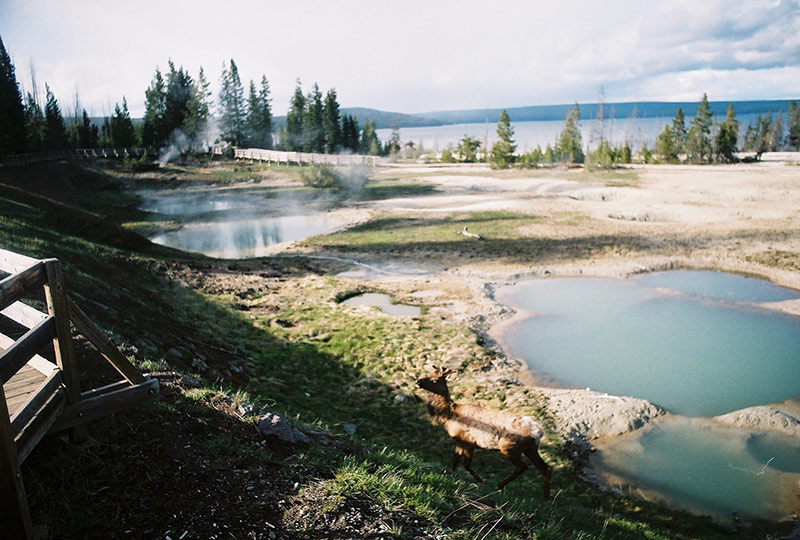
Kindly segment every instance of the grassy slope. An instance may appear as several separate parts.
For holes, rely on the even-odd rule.
[[[442,474],[450,460],[451,445],[443,430],[428,423],[423,406],[412,394],[413,380],[428,360],[446,360],[466,374],[455,387],[456,397],[514,408],[546,419],[525,389],[478,384],[471,377],[493,360],[469,328],[422,317],[416,320],[397,319],[337,305],[335,299],[351,292],[348,285],[301,260],[284,259],[232,264],[219,263],[153,246],[117,225],[116,219],[136,219],[130,196],[119,191],[119,184],[104,173],[66,165],[2,172],[0,190],[0,246],[36,257],[57,257],[63,260],[68,287],[81,305],[147,370],[167,367],[200,377],[201,388],[167,384],[162,401],[94,424],[91,430],[101,445],[81,455],[51,439],[26,462],[26,479],[35,519],[66,537],[115,537],[129,530],[144,538],[180,528],[208,535],[224,524],[234,538],[262,538],[269,529],[262,522],[276,523],[282,535],[324,537],[339,526],[328,518],[354,508],[382,523],[387,534],[398,537],[497,538],[725,538],[731,533],[704,520],[597,491],[577,478],[562,442],[552,434],[545,442],[544,457],[557,467],[553,503],[541,500],[541,479],[532,471],[498,494],[492,486],[508,472],[509,465],[496,454],[478,453],[475,465],[488,481],[474,486],[466,474]],[[335,442],[299,450],[260,442],[248,420],[237,419],[230,404],[248,398]],[[341,433],[347,423],[357,424],[356,445]],[[480,218],[488,226],[516,216],[488,214]],[[348,242],[370,242],[358,229]],[[192,367],[195,358],[203,358],[210,370]],[[234,500],[220,511],[220,497]],[[83,380],[100,379],[96,372],[86,373]],[[264,503],[254,503],[252,493],[260,493]],[[401,234],[415,236],[405,223]],[[358,536],[364,536],[370,524],[365,522]],[[410,398],[397,404],[398,394]]]

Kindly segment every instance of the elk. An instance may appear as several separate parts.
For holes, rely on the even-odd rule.
[[[442,425],[456,444],[453,462],[453,471],[457,468],[462,456],[465,469],[474,477],[477,482],[482,482],[482,478],[470,467],[475,447],[498,450],[509,459],[516,469],[497,485],[500,490],[528,469],[522,458],[522,454],[528,457],[544,477],[544,497],[549,500],[552,474],[551,469],[538,453],[538,448],[543,432],[542,427],[529,417],[473,405],[455,403],[450,397],[446,379],[453,371],[436,368],[434,372],[427,377],[419,379],[416,384],[421,388],[430,392],[427,402],[427,409],[434,425]]]

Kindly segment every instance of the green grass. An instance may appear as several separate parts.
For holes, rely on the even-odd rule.
[[[234,402],[248,400],[292,420],[300,428],[321,430],[343,438],[343,424],[355,423],[358,453],[316,446],[286,459],[222,431],[197,432],[191,442],[215,468],[239,467],[241,463],[273,461],[302,465],[320,473],[303,485],[309,496],[323,496],[328,509],[354,498],[367,499],[390,511],[412,513],[431,532],[449,539],[578,538],[726,538],[729,531],[696,517],[600,491],[580,480],[563,441],[550,430],[542,446],[545,459],[556,467],[553,502],[543,501],[541,478],[533,468],[499,494],[493,486],[508,473],[511,465],[497,453],[477,451],[474,466],[487,481],[477,486],[463,470],[447,473],[453,446],[444,429],[430,424],[423,405],[414,396],[414,381],[429,363],[447,364],[463,374],[453,385],[454,398],[496,406],[525,403],[516,410],[535,416],[547,426],[553,426],[532,390],[480,383],[480,373],[491,364],[495,354],[482,346],[468,326],[427,317],[397,318],[337,304],[354,288],[348,280],[287,270],[282,281],[271,283],[267,291],[244,302],[232,293],[207,293],[167,277],[162,269],[187,262],[204,265],[207,260],[153,246],[111,220],[96,217],[116,207],[106,195],[81,199],[82,207],[62,208],[36,196],[0,188],[0,245],[38,257],[60,257],[68,285],[82,307],[120,342],[137,345],[136,361],[148,369],[172,368],[198,377],[203,385],[173,400],[150,405],[140,414],[141,422],[212,418],[214,411],[208,406],[224,395]],[[307,246],[381,245],[470,241],[457,235],[463,226],[486,237],[516,238],[520,227],[541,223],[542,217],[506,212],[461,213],[445,218],[398,218],[387,216],[334,236],[306,241]],[[86,480],[84,505],[65,500],[35,507],[38,514],[62,521],[89,519],[86,515],[106,505],[87,496],[97,489]],[[237,364],[244,373],[220,379],[192,367],[192,358],[203,353],[214,370]],[[117,421],[105,444],[111,448],[128,428]],[[102,475],[107,463],[91,461],[91,474]],[[49,479],[36,477],[37,492],[47,492]],[[275,268],[292,265],[292,260],[271,260]],[[413,534],[398,525],[394,532],[399,537]],[[146,498],[147,479],[136,479]],[[176,357],[169,350],[186,351]]]

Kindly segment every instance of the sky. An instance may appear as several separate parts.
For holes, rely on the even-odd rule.
[[[64,110],[72,111],[76,95],[92,116],[109,115],[125,95],[133,117],[144,114],[144,93],[158,67],[165,70],[170,59],[196,77],[201,65],[216,94],[224,62],[235,61],[245,86],[266,74],[272,91],[273,114],[284,115],[298,78],[307,92],[316,81],[323,93],[335,87],[341,107],[365,107],[405,113],[598,101],[602,87],[607,102],[644,101],[698,101],[705,92],[711,101],[762,99],[791,99],[800,97],[800,0],[559,0],[541,1],[483,0],[406,0],[388,3],[378,0],[210,1],[204,0],[0,0],[0,35],[16,67],[17,80],[26,92],[31,89],[31,65],[41,92],[47,82]]]

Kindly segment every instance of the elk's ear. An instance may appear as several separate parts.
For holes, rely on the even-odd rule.
[[[454,370],[448,369],[443,372],[443,376],[444,376],[446,380],[451,380],[455,377],[456,373]]]

